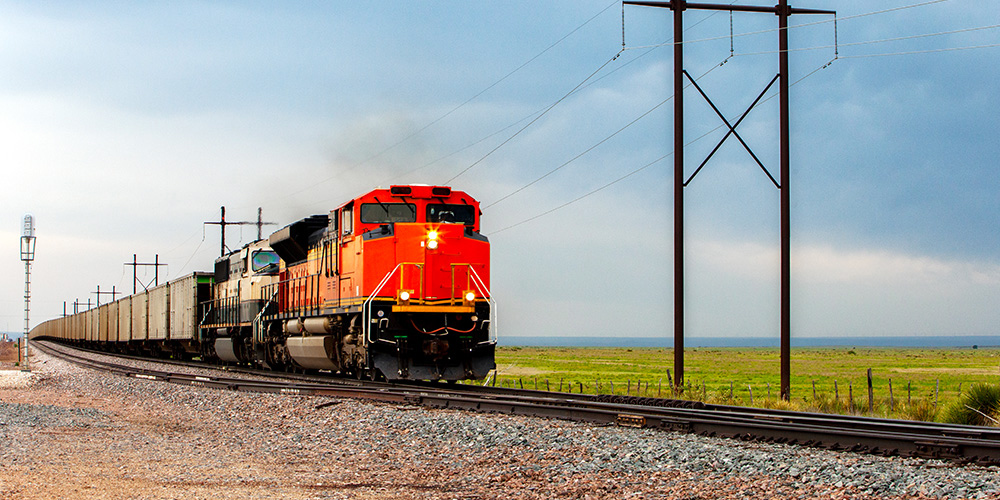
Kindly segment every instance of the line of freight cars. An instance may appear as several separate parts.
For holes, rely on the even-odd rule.
[[[141,353],[154,355],[171,354],[177,357],[189,357],[200,350],[198,346],[201,337],[197,311],[202,303],[209,299],[213,282],[213,274],[205,272],[196,272],[139,293],[78,313],[39,324],[31,331],[31,338],[51,338],[64,340],[83,345],[101,346],[111,351]]]

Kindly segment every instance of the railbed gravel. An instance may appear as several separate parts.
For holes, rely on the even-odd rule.
[[[678,499],[823,498],[846,499],[893,498],[1000,498],[998,468],[960,466],[933,460],[890,458],[781,445],[745,442],[650,430],[591,425],[519,416],[482,414],[343,399],[229,392],[111,375],[79,367],[34,351],[31,374],[0,370],[0,498],[163,498],[427,499],[548,498],[667,498]]]

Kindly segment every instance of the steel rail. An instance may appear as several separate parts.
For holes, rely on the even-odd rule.
[[[649,428],[711,436],[770,442],[893,456],[905,456],[948,460],[960,464],[1000,465],[1000,429],[995,428],[749,408],[667,399],[577,394],[436,383],[396,384],[335,379],[251,370],[249,374],[272,380],[251,380],[231,377],[220,368],[202,364],[172,362],[179,365],[223,372],[224,376],[205,376],[129,367],[108,361],[89,360],[57,348],[48,342],[36,342],[33,347],[78,364],[137,378],[229,390],[282,394],[353,398],[437,408],[533,416],[639,428]],[[163,361],[138,358],[150,362]]]

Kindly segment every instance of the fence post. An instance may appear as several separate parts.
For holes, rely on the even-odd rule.
[[[563,379],[561,376],[560,380],[559,391],[560,393],[563,392]]]
[[[660,377],[658,383],[658,390],[657,397],[659,398],[661,397],[662,381],[662,377]]]
[[[752,386],[748,384],[748,388],[750,400],[750,404],[753,405],[753,395]]]
[[[599,395],[600,388],[599,383],[599,379],[595,379],[595,395]]]
[[[836,380],[834,380],[835,397],[835,401],[839,404],[839,394],[838,385]]]
[[[816,399],[816,385],[815,380],[812,380],[812,386],[813,400],[815,403]]]
[[[524,388],[523,384],[523,380],[519,377],[518,379],[518,383],[520,387],[521,390],[525,389]]]
[[[631,386],[630,379],[627,379],[627,389],[626,396],[630,396]]]
[[[767,390],[767,396],[769,400],[771,396],[771,390],[769,382],[766,382]]]
[[[935,398],[935,407],[937,407],[938,406],[939,396],[940,380],[936,378]]]
[[[534,381],[534,390],[538,391],[538,386],[537,377],[533,377]]]
[[[609,381],[610,385],[610,394],[613,395],[615,394],[615,390],[613,380],[611,380]]]
[[[889,393],[890,411],[894,411],[894,403],[893,392],[891,376],[888,380]]]
[[[496,385],[497,380],[499,377],[498,371],[496,370],[494,370],[494,377],[492,381],[492,386],[495,387]]]
[[[668,384],[671,388],[671,393],[672,395],[676,395],[676,388],[674,388],[671,373],[669,368],[665,371],[667,372]]]
[[[733,383],[731,380],[730,387],[730,389],[729,398],[731,402],[733,399]]]
[[[849,412],[854,413],[853,389],[853,387],[852,382],[849,381]]]
[[[550,388],[549,379],[545,379],[546,391],[549,392],[550,392]]]
[[[872,373],[872,369],[868,367],[867,374],[868,397],[869,409],[869,415],[873,414],[873,392]]]
[[[907,404],[909,405],[911,402],[911,385],[910,381],[908,381],[907,386]]]

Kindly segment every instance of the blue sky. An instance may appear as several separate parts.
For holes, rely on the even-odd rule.
[[[11,256],[0,264],[0,329],[19,330],[23,325],[23,265],[14,257],[23,213],[38,219],[38,251],[33,271],[32,324],[62,313],[63,301],[94,299],[96,287],[131,290],[131,254],[146,262],[159,254],[167,278],[209,268],[218,251],[218,228],[203,228],[225,204],[229,220],[252,220],[261,206],[266,219],[284,225],[382,184],[449,182],[484,201],[484,231],[493,241],[493,287],[499,301],[501,336],[672,336],[672,158],[672,122],[671,81],[670,10],[627,6],[624,13],[626,51],[622,50],[622,8],[617,2],[576,0],[541,2],[0,2],[0,156],[6,189],[0,203],[0,253]],[[836,32],[830,16],[794,16],[790,25],[792,76],[792,147],[793,336],[988,335],[1000,333],[1000,175],[997,171],[1000,50],[1000,14],[990,1],[808,1],[792,6],[837,9]],[[686,190],[688,336],[778,336],[778,192],[738,143],[729,140]],[[778,70],[773,15],[686,13],[686,67],[731,121],[738,117]],[[777,178],[777,101],[773,89],[737,129]],[[688,174],[724,134],[711,110],[691,88],[686,96]],[[226,238],[231,245],[253,239],[255,230],[232,228]]]

